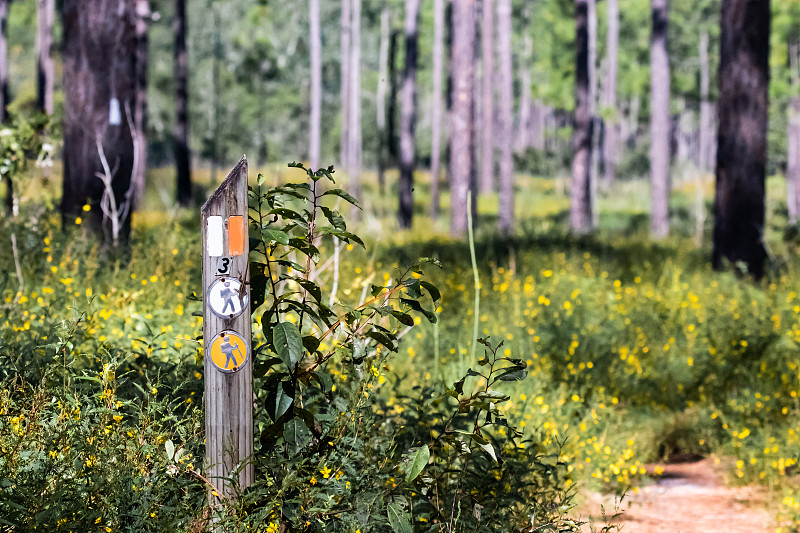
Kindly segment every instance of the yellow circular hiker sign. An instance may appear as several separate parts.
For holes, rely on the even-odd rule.
[[[227,373],[237,372],[245,363],[249,355],[249,348],[248,344],[237,332],[226,330],[215,336],[209,345],[208,351],[208,355],[215,366],[221,371]]]

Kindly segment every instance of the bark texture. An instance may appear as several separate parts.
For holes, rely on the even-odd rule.
[[[481,93],[481,155],[480,192],[484,194],[490,194],[494,188],[495,167],[494,162],[494,88],[496,83],[494,61],[494,11],[493,0],[483,0],[481,10],[481,46],[482,68]],[[502,38],[502,34],[497,36]]]
[[[122,218],[120,239],[127,239],[130,231],[130,217],[134,191],[131,180],[134,169],[134,143],[135,127],[131,127],[136,99],[137,68],[135,0],[97,0],[89,10],[78,0],[64,0],[62,9],[64,42],[63,63],[65,103],[63,160],[64,164],[63,194],[61,208],[65,222],[71,223],[77,215],[83,215],[94,229],[103,228],[105,237],[110,241],[100,205],[105,189],[103,181],[97,177],[105,173],[101,156],[105,157],[113,178],[113,199],[118,207],[128,206],[128,210]],[[87,203],[92,207],[88,214],[82,212],[82,206]]]
[[[476,184],[474,143],[474,93],[475,4],[474,0],[460,0],[452,3],[452,49],[451,53],[452,103],[450,118],[450,175],[451,209],[450,230],[452,235],[460,237],[465,235],[467,230],[467,191],[472,190],[471,210],[475,214],[476,200],[475,190]]]
[[[381,15],[381,27],[379,57],[379,72],[378,83],[376,93],[376,121],[379,138],[378,147],[378,179],[380,192],[383,193],[385,189],[386,149],[386,122],[387,117],[386,104],[386,100],[388,77],[390,26],[391,11],[388,6],[383,8]]]
[[[433,56],[433,88],[432,111],[432,148],[431,171],[431,217],[435,220],[439,219],[440,210],[439,189],[441,125],[442,121],[442,92],[444,21],[445,12],[444,5],[444,0],[434,0],[434,33]]]
[[[762,278],[765,253],[762,241],[764,231],[769,65],[770,1],[722,0],[721,35],[719,119],[712,262],[715,269],[722,269],[727,261],[733,265],[741,262],[753,277]]]
[[[309,22],[311,82],[310,109],[309,165],[314,172],[319,168],[321,124],[322,88],[321,43],[319,0],[309,0]]]
[[[650,156],[651,178],[651,235],[658,238],[666,237],[669,232],[668,204],[669,200],[669,178],[671,127],[669,108],[670,78],[667,44],[668,14],[668,0],[651,0],[652,28],[650,48],[651,62],[651,141]]]
[[[37,100],[36,107],[38,111],[51,115],[53,111],[54,69],[51,53],[52,43],[52,31],[54,22],[55,10],[54,0],[37,0],[37,37],[36,41],[37,57]]]
[[[349,134],[350,113],[349,111],[350,105],[350,72],[351,24],[352,20],[351,9],[351,0],[342,0],[341,15],[341,56],[340,60],[341,100],[341,124],[340,147],[340,165],[346,170],[348,166]]]
[[[507,235],[512,233],[515,215],[514,202],[514,176],[513,153],[514,134],[513,119],[513,91],[511,38],[512,30],[512,11],[511,0],[498,0],[497,9],[497,24],[499,67],[498,78],[500,89],[499,122],[499,140],[501,145],[500,166],[499,223],[500,232]]]
[[[9,87],[9,76],[7,47],[8,31],[8,12],[10,0],[0,0],[0,122],[5,122],[8,117],[8,113],[7,108],[10,100]]]
[[[790,223],[795,224],[800,218],[800,43],[795,42],[789,45],[789,54],[794,96],[790,99],[788,122],[788,145],[786,178],[787,182],[787,203]]]
[[[176,89],[176,98],[175,102],[176,120],[174,134],[174,148],[177,176],[176,193],[178,203],[183,206],[190,206],[193,200],[192,193],[191,170],[189,144],[188,86],[188,61],[186,43],[186,0],[175,0],[175,17],[173,25],[175,39],[174,44],[174,65]]]
[[[404,74],[402,92],[402,104],[400,150],[401,154],[400,163],[400,180],[398,194],[399,203],[398,208],[398,218],[401,228],[408,228],[412,227],[414,205],[413,198],[413,189],[414,181],[413,177],[415,153],[414,144],[414,139],[416,115],[416,87],[418,44],[417,28],[420,0],[406,0],[405,25],[405,38],[406,42]]]
[[[148,42],[148,22],[151,15],[149,0],[135,0],[135,36],[136,42],[135,73],[135,100],[133,118],[135,153],[135,165],[133,171],[134,203],[133,207],[140,205],[144,195],[147,164],[147,146],[146,137],[148,108],[147,102]]]
[[[607,0],[607,23],[608,27],[607,40],[607,67],[603,95],[603,105],[606,116],[603,147],[604,171],[604,181],[607,188],[614,183],[616,176],[616,163],[618,152],[618,133],[616,101],[618,64],[619,26],[619,13],[618,0]]]
[[[361,0],[352,0],[350,56],[349,74],[350,78],[349,84],[349,109],[347,168],[350,188],[353,195],[360,200],[362,195],[361,184],[362,148],[361,119],[361,71],[360,67],[361,57],[361,37],[360,33],[361,11]],[[353,214],[358,217],[358,210],[354,209]]]
[[[713,105],[709,99],[710,79],[708,49],[709,43],[708,33],[704,31],[700,36],[699,45],[700,77],[700,100],[699,150],[698,159],[700,168],[705,171],[710,170],[713,165],[713,161],[712,146],[714,141],[713,136],[712,118],[713,114]]]
[[[591,229],[592,217],[590,195],[591,141],[591,130],[588,37],[588,9],[587,0],[575,0],[576,30],[576,98],[573,141],[575,151],[572,166],[572,175],[570,197],[570,229],[576,233],[585,233]]]

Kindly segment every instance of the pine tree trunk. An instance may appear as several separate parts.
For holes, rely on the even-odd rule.
[[[473,183],[475,154],[474,153],[474,86],[475,0],[460,0],[452,4],[452,41],[451,64],[452,86],[452,106],[450,116],[450,178],[451,208],[450,231],[453,236],[461,237],[465,235],[467,230],[467,191],[472,189],[472,211],[474,215],[476,204]]]
[[[401,228],[412,228],[414,203],[413,198],[413,188],[414,182],[413,175],[415,159],[414,140],[416,113],[416,85],[418,46],[417,25],[420,0],[406,0],[405,32],[406,46],[404,76],[402,92],[402,107],[400,149],[401,153],[400,168],[400,178],[398,194],[398,219]]]
[[[574,151],[570,197],[570,229],[576,233],[587,233],[591,228],[592,218],[590,192],[591,146],[591,124],[589,74],[588,23],[588,9],[587,0],[575,0],[576,30],[576,98],[573,141]]]
[[[146,138],[148,109],[147,104],[148,42],[148,20],[151,14],[148,0],[135,0],[135,10],[136,56],[135,60],[136,76],[136,96],[133,114],[133,125],[135,130],[134,139],[136,146],[135,166],[132,178],[134,190],[134,209],[140,205],[144,196],[147,164],[147,145]]]
[[[788,146],[786,180],[787,178],[787,202],[790,224],[796,224],[800,218],[800,43],[789,44],[789,56],[793,90],[794,94],[790,100],[788,114],[788,129],[787,142]]]
[[[519,76],[520,92],[519,113],[514,143],[514,151],[519,154],[524,153],[532,144],[532,132],[535,127],[534,120],[534,111],[531,99],[531,70],[530,65],[533,60],[533,44],[529,29],[530,23],[530,6],[526,3],[523,8],[522,18],[523,42],[521,56],[519,60]]]
[[[651,236],[658,238],[666,237],[669,232],[669,220],[668,213],[669,191],[670,142],[671,134],[669,106],[670,78],[667,45],[668,13],[668,0],[651,0],[652,20],[652,28],[650,52],[651,56],[651,141],[650,156],[651,178]]]
[[[188,83],[188,61],[186,43],[186,0],[175,0],[175,17],[173,26],[175,39],[174,44],[174,66],[176,89],[176,98],[175,102],[176,120],[174,135],[174,147],[177,175],[177,182],[176,187],[178,203],[183,206],[190,206],[193,200],[192,191],[190,156],[189,147]]]
[[[396,110],[398,98],[399,86],[397,69],[398,55],[398,43],[401,33],[397,30],[393,30],[389,40],[389,98],[387,112],[386,142],[390,159],[390,165],[395,164],[399,158],[398,140],[396,134]]]
[[[381,13],[381,26],[379,56],[379,68],[378,83],[376,93],[376,121],[378,133],[378,177],[379,189],[381,194],[385,193],[386,145],[386,102],[389,54],[390,26],[391,11],[389,7],[384,7]]]
[[[8,118],[7,106],[9,102],[9,82],[7,48],[7,29],[9,0],[0,0],[0,123],[4,123]],[[4,200],[6,211],[9,215],[13,214],[14,208],[14,190],[13,183],[7,174],[3,176],[3,181],[6,187],[6,196]]]
[[[607,115],[603,146],[604,160],[604,181],[606,187],[610,187],[616,180],[616,164],[618,153],[618,131],[616,101],[618,61],[619,26],[619,15],[618,0],[607,0],[607,17],[608,21],[607,48],[607,62],[606,81],[604,85],[604,99],[603,104]]]
[[[493,0],[482,0],[481,41],[482,73],[481,102],[481,110],[482,124],[480,129],[481,133],[481,159],[480,192],[484,194],[491,194],[494,189],[494,146],[495,142],[494,127],[494,88],[496,81],[494,63],[494,24],[493,15],[494,9]]]
[[[63,161],[64,165],[63,192],[61,210],[64,224],[71,224],[78,215],[85,217],[92,228],[102,230],[108,243],[112,242],[108,218],[104,219],[101,203],[105,189],[104,185],[97,175],[104,173],[98,142],[113,174],[113,199],[120,210],[120,225],[119,240],[126,241],[130,232],[130,218],[134,192],[131,181],[134,168],[134,134],[126,118],[131,116],[137,97],[137,52],[135,0],[125,0],[120,11],[119,0],[97,0],[90,11],[80,0],[64,0],[62,9],[63,25],[63,63],[65,104]],[[88,214],[82,211],[82,206],[88,203],[91,208]]]
[[[340,69],[341,91],[341,121],[340,144],[340,164],[343,169],[347,170],[349,166],[348,156],[350,144],[349,143],[350,105],[350,90],[351,38],[351,26],[352,22],[351,5],[352,0],[342,0],[341,15],[341,50]]]
[[[36,107],[38,111],[49,115],[53,113],[54,68],[51,54],[52,42],[52,34],[55,12],[54,0],[37,0],[37,38],[36,42],[37,54],[37,102]]]
[[[439,190],[441,125],[442,119],[442,90],[444,21],[444,0],[434,0],[434,33],[433,56],[433,87],[432,110],[432,144],[431,177],[431,219],[438,220],[440,212]]]
[[[589,180],[589,197],[592,229],[598,225],[597,199],[597,186],[601,154],[598,139],[600,131],[597,113],[598,78],[597,71],[597,23],[596,0],[587,0],[588,48],[589,92],[590,118],[591,122],[590,133],[590,145],[591,149]]]
[[[320,163],[321,108],[322,104],[322,78],[321,55],[321,42],[319,0],[309,0],[309,21],[311,84],[309,158],[310,168],[315,171],[319,168]]]
[[[361,36],[360,32],[361,14],[361,0],[352,0],[352,7],[350,57],[349,73],[350,77],[349,86],[350,97],[349,102],[348,149],[347,155],[350,192],[358,199],[362,201],[361,174],[362,159],[361,112],[361,70],[360,66],[361,56]],[[358,216],[358,211],[354,210],[354,215]]]
[[[501,233],[507,235],[512,234],[515,214],[514,203],[514,180],[513,147],[514,136],[513,111],[512,47],[511,43],[512,25],[512,11],[511,0],[498,0],[497,11],[497,23],[499,70],[498,80],[500,87],[499,121],[500,129],[498,138],[501,144],[500,172],[499,219],[499,228]]]
[[[747,0],[722,0],[721,31],[719,119],[712,261],[715,270],[724,268],[726,261],[733,265],[743,263],[751,275],[757,279],[762,278],[765,253],[762,241],[764,233],[769,67],[770,4],[768,0],[755,2]]]
[[[709,41],[708,33],[704,31],[700,34],[699,47],[700,77],[700,120],[699,133],[700,137],[699,144],[699,166],[701,170],[706,171],[710,170],[712,165],[711,150],[711,144],[713,141],[713,134],[711,121],[712,109],[713,104],[709,101],[710,80],[708,51]]]

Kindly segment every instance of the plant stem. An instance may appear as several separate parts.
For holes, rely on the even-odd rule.
[[[477,347],[477,343],[479,322],[480,296],[480,284],[475,251],[473,227],[472,219],[471,200],[472,190],[467,190],[467,208],[468,230],[469,243],[474,282],[475,299],[474,302],[474,316],[472,342],[470,360],[470,365],[474,360]]]

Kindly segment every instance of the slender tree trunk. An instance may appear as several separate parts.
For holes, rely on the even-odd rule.
[[[669,230],[668,205],[669,201],[670,129],[669,97],[670,91],[670,78],[667,45],[668,11],[668,0],[651,0],[652,22],[651,47],[651,142],[650,155],[651,177],[651,235],[658,238],[667,237]]]
[[[177,175],[177,202],[183,206],[190,206],[193,202],[189,145],[188,85],[188,61],[186,43],[186,0],[175,0],[174,40],[174,65],[176,89],[176,99],[175,103],[176,115],[176,121],[174,133],[174,147]]]
[[[500,172],[499,219],[499,230],[506,235],[512,234],[515,214],[514,203],[514,180],[513,147],[514,135],[513,112],[512,47],[511,43],[512,25],[512,11],[511,0],[498,0],[497,9],[497,23],[499,70],[498,80],[500,87],[499,123],[500,127],[499,140],[501,144]]]
[[[589,197],[592,229],[598,225],[597,197],[599,166],[601,154],[598,139],[599,132],[597,110],[598,81],[597,68],[597,25],[596,0],[587,0],[588,38],[589,94],[590,115],[591,125],[590,132],[591,136],[590,141],[591,150],[589,180]]]
[[[361,109],[361,67],[360,63],[361,53],[361,34],[360,30],[361,20],[361,0],[352,0],[351,42],[350,51],[350,62],[349,71],[350,77],[349,88],[350,92],[349,107],[350,114],[348,139],[349,147],[347,156],[349,167],[350,189],[355,197],[362,201],[361,173],[362,161]],[[353,213],[358,216],[357,210]]]
[[[604,158],[604,176],[605,186],[610,187],[616,180],[616,163],[618,152],[618,131],[616,101],[618,58],[619,28],[619,15],[618,0],[607,0],[607,15],[608,23],[607,46],[607,63],[606,82],[604,86],[604,98],[603,105],[607,115],[603,146]]]
[[[431,172],[431,216],[434,220],[438,220],[440,212],[439,188],[441,123],[442,119],[442,89],[444,21],[444,0],[434,0],[434,33],[433,56],[433,88],[432,111],[432,149]]]
[[[381,194],[385,193],[386,145],[386,101],[389,54],[390,28],[391,9],[387,6],[381,11],[381,30],[379,56],[379,72],[376,96],[377,126],[379,139],[378,146],[378,177],[379,189]]]
[[[452,90],[452,104],[450,132],[450,172],[451,212],[450,229],[453,236],[465,236],[467,229],[467,191],[472,189],[472,212],[475,213],[476,202],[473,181],[475,161],[474,142],[474,57],[475,29],[475,0],[460,0],[452,3],[452,24],[453,28],[451,60]]]
[[[8,118],[7,108],[9,101],[9,80],[7,50],[7,29],[9,0],[0,0],[0,123],[4,123]],[[2,177],[6,187],[6,196],[4,200],[6,211],[10,216],[14,210],[14,187],[9,175],[6,174]]]
[[[400,143],[401,153],[400,178],[398,194],[399,199],[398,214],[399,223],[402,228],[411,228],[413,219],[413,178],[415,151],[414,146],[414,140],[416,113],[416,85],[418,46],[417,28],[420,0],[406,0],[405,27],[406,51],[402,98],[401,135]]]
[[[341,126],[340,149],[340,164],[345,170],[349,170],[349,162],[348,157],[350,144],[349,139],[350,111],[350,86],[351,78],[350,74],[351,54],[351,26],[352,22],[351,5],[352,0],[342,0],[341,15],[341,58],[340,63],[341,95]]]
[[[36,107],[38,111],[49,115],[53,113],[54,68],[51,55],[52,41],[52,34],[55,12],[54,0],[37,0],[37,37],[36,41],[37,57],[37,102]]]
[[[529,6],[527,2],[523,9],[523,39],[522,54],[519,61],[520,81],[520,91],[519,120],[517,125],[516,140],[514,148],[517,153],[522,154],[532,145],[532,133],[536,126],[536,121],[534,117],[536,110],[532,107],[531,96],[531,71],[530,66],[533,54],[533,44],[529,29],[530,17]]]
[[[789,103],[787,170],[786,176],[787,180],[787,202],[790,224],[796,224],[800,218],[800,43],[795,42],[789,45],[789,53],[792,83],[794,93]]]
[[[494,74],[494,41],[493,0],[483,0],[482,4],[481,41],[482,72],[481,109],[482,122],[481,133],[481,159],[480,192],[484,194],[491,194],[494,189],[494,146],[495,142],[494,129],[494,89],[496,81]]]
[[[391,34],[389,42],[389,99],[387,113],[386,143],[388,148],[388,152],[391,160],[389,164],[395,164],[399,158],[399,154],[398,141],[396,135],[396,111],[399,88],[397,69],[398,43],[400,35],[400,31],[394,30]]]
[[[137,131],[130,124],[137,97],[137,72],[136,5],[134,0],[96,0],[90,10],[79,0],[64,0],[62,9],[63,27],[63,64],[65,107],[64,128],[64,173],[61,209],[64,223],[72,223],[79,214],[95,229],[103,229],[107,242],[111,242],[108,217],[103,215],[112,201],[118,209],[120,227],[119,240],[126,241],[129,235],[134,190],[132,184],[135,161],[134,137]],[[113,179],[110,194],[101,204],[106,188],[98,175],[105,175],[102,159],[108,162]],[[82,206],[87,203],[92,207],[88,214],[82,211]]]
[[[709,41],[708,33],[704,31],[700,34],[699,47],[700,77],[700,122],[699,133],[700,137],[699,158],[699,167],[704,171],[709,171],[712,165],[711,150],[711,145],[713,141],[713,134],[711,121],[713,109],[713,105],[709,100],[710,79],[708,51]]]
[[[573,232],[584,233],[591,229],[592,219],[590,192],[591,146],[591,128],[589,70],[588,27],[588,9],[587,0],[576,0],[576,94],[575,117],[573,141],[575,152],[572,164],[572,177],[570,197],[570,227]]]
[[[762,240],[764,232],[769,70],[770,1],[722,0],[721,30],[719,120],[712,262],[715,269],[722,269],[726,260],[733,266],[740,262],[745,264],[750,274],[757,279],[762,277],[765,252]]]
[[[147,164],[147,144],[146,140],[147,120],[147,83],[148,61],[148,20],[151,14],[148,0],[135,0],[136,18],[135,26],[136,38],[136,56],[135,60],[136,76],[136,96],[133,114],[133,124],[135,128],[134,141],[137,147],[136,165],[132,179],[134,188],[134,209],[140,205],[144,196]]]
[[[320,162],[321,109],[322,105],[322,78],[321,55],[321,42],[319,0],[309,0],[310,48],[311,81],[310,130],[309,151],[309,162],[311,169],[315,171],[319,168]]]
[[[211,10],[213,22],[213,30],[214,34],[213,43],[212,82],[211,115],[212,120],[211,167],[211,182],[216,183],[217,179],[219,160],[220,105],[220,97],[221,89],[220,72],[222,57],[222,49],[220,21],[220,17],[216,3],[212,3]]]

